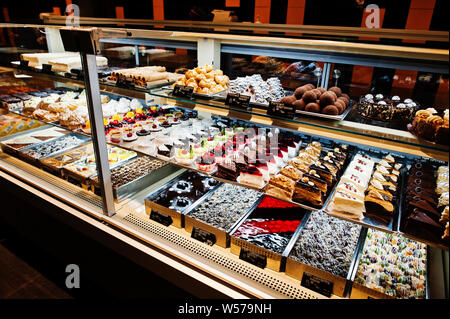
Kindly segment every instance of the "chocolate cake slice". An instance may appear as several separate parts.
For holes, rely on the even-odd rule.
[[[229,180],[236,181],[237,177],[239,176],[239,172],[234,162],[231,162],[227,163],[219,164],[218,167],[217,177],[218,177]]]

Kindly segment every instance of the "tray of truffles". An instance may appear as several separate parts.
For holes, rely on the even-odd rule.
[[[121,200],[134,194],[150,186],[159,180],[179,170],[179,168],[157,159],[152,158],[148,156],[139,156],[126,161],[123,165],[119,165],[111,170],[111,179],[114,198],[118,200]],[[89,178],[91,182],[89,182],[91,191],[101,196],[101,192],[97,173]]]
[[[429,108],[424,110],[420,110],[416,112],[412,123],[407,125],[408,130],[417,137],[433,142],[444,145],[449,145],[449,110],[448,108],[442,112],[438,112],[435,108]]]
[[[282,167],[296,156],[302,144],[302,137],[289,131],[281,130],[274,128],[252,127],[250,126],[238,132],[230,143],[225,143],[220,149],[214,150],[221,156],[216,158],[218,162],[217,171],[213,176],[221,180],[237,184],[242,184],[255,189],[261,190],[267,184],[271,177],[275,176]]]
[[[333,217],[321,211],[311,213],[307,222],[295,235],[294,245],[287,255],[286,266],[286,274],[301,281],[301,285],[305,287],[316,291],[329,297],[333,294],[342,297],[346,297],[348,282],[351,277],[351,271],[356,260],[358,248],[365,236],[364,228],[357,224]]]
[[[96,164],[95,153],[74,162],[67,164],[62,168],[62,172],[63,178],[74,184],[78,185],[85,189],[90,189],[90,177],[97,173],[97,168]],[[113,146],[108,145],[107,149],[108,155],[109,168],[112,169],[119,165],[123,164],[127,161],[136,157],[137,153],[136,152]]]
[[[298,228],[304,225],[309,215],[309,212],[297,206],[265,195],[254,210],[250,211],[248,215],[237,225],[231,234],[230,251],[241,259],[251,263],[261,268],[268,268],[277,271],[283,271],[283,263],[284,259],[283,254]]]
[[[254,106],[267,108],[270,102],[272,101],[276,102],[281,100],[287,93],[283,88],[279,78],[273,77],[264,80],[260,74],[255,74],[251,76],[239,77],[230,81],[228,90],[214,94],[216,95],[213,96],[220,100],[225,100],[228,93],[232,93],[237,94],[250,96],[249,106]]]
[[[336,187],[324,211],[329,214],[371,227],[385,231],[394,232],[396,231],[401,213],[401,208],[403,180],[405,173],[405,168],[404,159],[399,156],[394,157],[390,154],[385,154],[375,151],[369,151],[356,154],[347,168]]]
[[[49,140],[18,149],[18,156],[22,159],[32,164],[39,166],[40,164],[39,159],[47,157],[53,154],[57,153],[77,147],[90,141],[90,138],[74,133],[70,133],[65,135],[54,138],[49,139]]]
[[[170,86],[163,88],[173,90],[176,85],[191,87],[193,88],[193,96],[204,98],[212,98],[216,95],[214,94],[224,91],[228,89],[230,82],[228,76],[223,74],[223,71],[219,69],[215,69],[210,65],[204,65],[206,66],[197,67],[193,69],[187,71],[181,78],[177,79],[175,83]]]
[[[68,133],[68,132],[57,128],[45,126],[29,130],[20,132],[13,135],[4,137],[1,139],[0,146],[3,152],[8,153],[15,156],[18,156],[18,152],[20,149],[34,145],[50,139],[56,138]]]
[[[262,193],[255,190],[227,183],[221,185],[217,188],[198,205],[195,209],[191,210],[185,214],[185,230],[192,235],[190,236],[211,246],[215,244],[224,248],[228,248],[230,244],[230,233],[236,226],[250,211],[254,209],[262,199]]]
[[[352,101],[348,95],[342,92],[340,88],[335,86],[331,87],[327,90],[321,87],[317,87],[310,83],[296,88],[293,94],[285,97],[279,100],[287,105],[291,105],[295,107],[295,114],[299,117],[304,115],[328,119],[339,120],[343,120],[347,115],[351,109]]]
[[[386,97],[381,94],[371,95],[373,94],[367,94],[364,96],[360,97],[359,102],[353,107],[361,117],[373,120],[385,122],[409,122],[420,107],[416,102],[409,98],[403,99],[398,96]]]
[[[346,145],[335,144],[328,141],[322,140],[303,143],[304,147],[299,151],[297,156],[288,161],[282,167],[275,175],[270,178],[268,183],[264,190],[267,195],[298,205],[306,209],[315,211],[323,208],[327,203],[329,196],[344,170],[351,155],[351,149]]]
[[[424,299],[429,298],[429,294],[428,289],[429,285],[428,266],[428,248],[425,244],[413,241],[400,235],[392,234],[372,229],[368,229],[364,244],[360,246],[357,261],[353,270],[352,279],[353,284],[351,290],[350,298],[355,299],[392,299],[396,298],[403,299]]]
[[[47,157],[42,158],[39,160],[41,168],[46,171],[58,176],[62,176],[62,168],[66,165],[76,161],[93,154],[94,152],[92,143],[88,143],[74,149],[68,151],[64,150],[60,152]]]
[[[153,220],[166,226],[172,225],[178,228],[183,228],[185,224],[185,220],[184,216],[189,210],[193,209],[214,191],[218,187],[223,184],[209,176],[192,171],[186,171],[168,183],[162,186],[150,194],[145,199],[145,206],[147,215]]]
[[[399,232],[406,237],[417,239],[430,245],[437,246],[443,249],[449,250],[449,167],[447,163],[429,159],[421,159],[412,163],[409,169],[407,182],[403,189],[404,196],[403,197],[401,219],[399,225]]]

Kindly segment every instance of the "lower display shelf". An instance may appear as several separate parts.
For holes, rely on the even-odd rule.
[[[84,192],[92,198],[97,196],[85,191],[80,191],[77,197],[67,195],[74,194],[77,187],[61,180],[59,184],[66,184],[65,189],[55,185],[46,189],[46,183],[51,183],[55,176],[20,161],[6,154],[1,155],[1,178],[14,180],[19,179],[36,186],[40,192],[46,192],[57,200],[76,206],[86,213],[97,211],[94,218],[105,221],[109,233],[118,228],[130,236],[126,241],[137,242],[133,245],[139,246],[138,241],[143,242],[150,247],[154,247],[164,251],[175,260],[189,265],[191,276],[197,276],[201,273],[207,273],[209,277],[214,279],[208,284],[218,289],[223,289],[223,283],[232,286],[229,296],[239,298],[243,296],[261,298],[325,298],[326,296],[302,286],[302,281],[291,277],[285,273],[272,270],[267,267],[263,269],[252,264],[233,253],[230,248],[224,248],[216,245],[212,246],[192,238],[190,233],[184,229],[173,226],[164,226],[150,219],[145,212],[144,200],[147,195],[179,174],[178,172],[166,177],[157,183],[137,193],[131,197],[116,205],[116,215],[108,217],[99,213],[101,203],[96,204],[97,209],[91,208],[85,202],[89,196],[84,197]],[[431,263],[431,272],[442,272],[442,265],[437,262],[435,264]],[[434,298],[439,295],[434,292],[429,297]],[[339,298],[335,294],[330,298]],[[430,291],[434,290],[431,284]]]

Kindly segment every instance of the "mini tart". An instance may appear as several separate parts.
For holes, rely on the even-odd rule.
[[[124,133],[126,132],[124,132],[122,137],[124,141],[129,142],[137,140],[138,136],[135,133],[131,132]]]
[[[150,134],[150,131],[145,129],[146,128],[143,128],[135,133],[139,136],[145,136]]]
[[[169,121],[172,125],[177,125],[181,124],[181,122],[179,118],[173,117],[174,118],[170,118]]]
[[[162,128],[158,125],[155,123],[153,124],[148,126],[148,130],[152,132],[157,132],[162,130]]]

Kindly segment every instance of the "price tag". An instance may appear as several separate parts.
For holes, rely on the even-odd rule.
[[[267,114],[281,117],[290,118],[294,118],[295,112],[295,106],[291,105],[287,105],[281,102],[277,102],[271,101],[270,100]]]
[[[193,94],[194,88],[194,87],[189,86],[185,86],[176,84],[175,86],[172,94],[175,96],[188,98],[191,99]]]
[[[215,244],[216,242],[216,236],[213,234],[209,232],[194,226],[192,232],[191,237],[202,242],[206,243],[211,246]]]
[[[240,253],[239,258],[254,265],[263,269],[266,267],[267,263],[267,257],[264,255],[262,255],[242,247]]]
[[[225,104],[230,106],[242,108],[247,108],[249,107],[250,99],[251,97],[247,95],[242,95],[238,93],[228,93],[226,97]]]
[[[301,282],[301,286],[302,286],[317,292],[327,297],[330,297],[332,293],[333,289],[333,282],[328,281],[305,272],[303,275]]]
[[[49,64],[42,64],[42,71],[40,72],[48,74],[52,74],[52,66]]]
[[[20,68],[24,69],[28,69],[29,67],[29,61],[24,60],[20,60]]]
[[[171,216],[158,212],[152,209],[151,213],[150,214],[150,219],[151,219],[165,226],[168,226],[172,224],[173,222]]]

